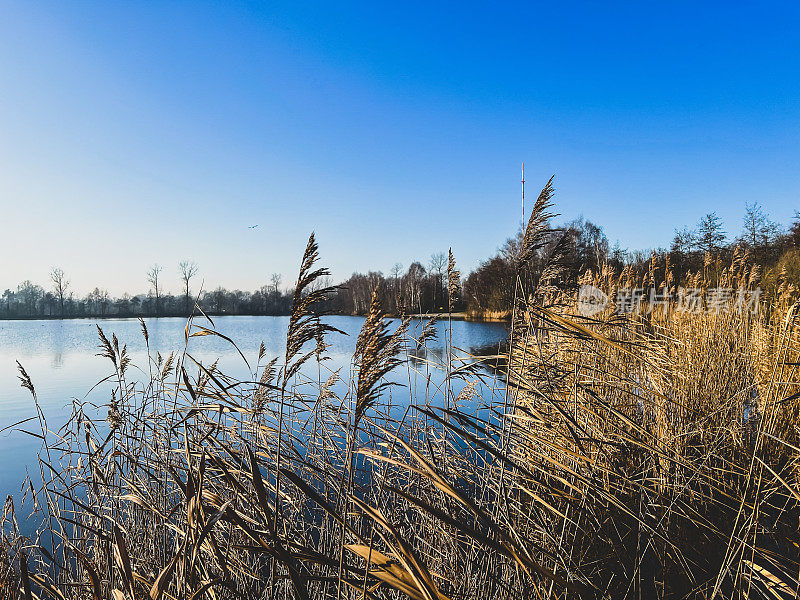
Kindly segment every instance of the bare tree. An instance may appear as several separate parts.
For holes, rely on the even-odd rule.
[[[90,313],[97,315],[98,313],[102,316],[105,316],[108,306],[111,301],[111,298],[109,292],[96,287],[93,291],[88,294],[86,298],[86,305]]]
[[[447,256],[442,252],[431,254],[429,265],[430,272],[434,274],[434,296],[433,300],[435,308],[438,307],[437,298],[441,293],[443,285],[443,276],[447,263]]]
[[[273,273],[270,277],[270,281],[273,295],[277,299],[279,292],[279,287],[282,281],[282,276],[278,273]]]
[[[391,276],[396,280],[398,279],[403,270],[403,266],[400,262],[396,262],[393,266],[390,271]]]
[[[422,312],[421,303],[422,289],[422,285],[426,272],[422,264],[415,260],[410,266],[407,273],[404,277],[407,283],[404,287],[409,295],[410,307],[413,310],[417,310],[418,314]]]
[[[394,303],[393,311],[398,312],[401,310],[402,302],[402,284],[401,275],[403,271],[403,266],[400,262],[396,262],[392,267],[390,271],[392,278],[392,283],[393,298],[389,299]]]
[[[159,264],[154,264],[147,273],[147,281],[152,287],[155,300],[155,316],[159,316],[159,308],[161,288],[160,285],[159,276],[163,268]]]
[[[747,204],[745,208],[745,214],[743,220],[743,230],[741,238],[747,245],[754,249],[769,245],[778,233],[778,226],[770,220],[767,215],[763,213],[761,206],[756,201],[751,204]]]
[[[54,291],[59,300],[60,306],[60,316],[64,318],[64,302],[66,293],[69,286],[69,282],[66,278],[64,271],[58,267],[52,267],[50,274],[50,278],[53,284]]]
[[[678,252],[687,253],[691,251],[697,243],[697,232],[694,231],[685,226],[683,229],[676,229],[671,248],[672,252]]]
[[[198,273],[198,266],[196,262],[189,260],[179,262],[179,267],[181,274],[181,278],[184,284],[185,300],[185,311],[188,316],[190,313],[190,281]]]

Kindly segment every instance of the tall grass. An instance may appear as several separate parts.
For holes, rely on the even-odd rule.
[[[145,385],[128,379],[130,364],[124,344],[101,333],[101,353],[109,362],[115,384],[106,422],[98,422],[79,404],[67,426],[51,432],[40,414],[42,482],[35,497],[42,524],[37,540],[19,536],[13,504],[7,503],[0,556],[1,593],[7,598],[415,598],[790,598],[797,594],[800,502],[797,473],[800,348],[793,299],[787,292],[759,312],[681,313],[668,306],[621,316],[609,310],[591,319],[575,315],[576,291],[559,284],[559,244],[545,243],[552,187],[548,182],[525,236],[527,254],[538,253],[546,267],[538,281],[518,280],[510,342],[503,375],[488,375],[479,365],[488,358],[468,356],[448,344],[446,359],[420,358],[433,329],[386,322],[376,296],[361,331],[349,374],[327,367],[325,337],[332,333],[318,313],[326,292],[317,288],[317,248],[312,236],[302,264],[283,363],[261,351],[248,380],[234,379],[192,357],[192,338],[218,334],[211,320],[199,313],[187,323],[185,351],[167,358],[149,355]],[[675,287],[668,265],[654,264],[648,274],[601,272],[583,278],[608,292],[649,282]],[[734,288],[752,284],[753,267],[739,254],[722,281]],[[404,372],[408,388],[388,387]],[[712,286],[706,275],[697,274],[691,284]],[[425,396],[415,394],[417,378],[427,383]],[[440,368],[442,386],[429,374]]]

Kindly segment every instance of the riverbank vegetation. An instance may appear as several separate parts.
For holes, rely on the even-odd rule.
[[[677,230],[670,248],[659,248],[648,251],[628,251],[617,244],[611,245],[600,226],[582,218],[567,223],[550,234],[550,243],[561,243],[562,279],[574,286],[583,274],[611,270],[619,273],[623,270],[640,275],[649,271],[654,260],[660,264],[669,262],[673,280],[682,281],[699,272],[709,273],[709,266],[716,279],[738,252],[747,252],[749,259],[758,264],[765,289],[773,298],[777,292],[779,278],[800,288],[800,212],[790,225],[784,228],[770,220],[757,203],[746,206],[741,233],[737,236],[728,236],[715,213],[706,214],[694,228],[683,227]],[[515,284],[520,268],[519,256],[524,234],[521,230],[516,236],[508,239],[495,256],[481,263],[464,281],[464,296],[467,313],[476,319],[486,315],[511,317]],[[544,267],[533,259],[523,267],[534,280]]]
[[[61,269],[53,269],[51,290],[27,280],[18,285],[16,290],[6,289],[0,299],[0,318],[15,319],[136,317],[187,317],[196,303],[207,315],[290,315],[294,289],[281,287],[281,276],[272,274],[269,282],[255,291],[228,290],[220,286],[211,290],[196,290],[191,279],[197,279],[198,267],[194,263],[181,263],[181,269],[190,264],[194,267],[181,276],[182,294],[177,295],[163,291],[162,267],[155,265],[148,271],[149,293],[136,295],[124,294],[118,298],[112,297],[107,290],[96,288],[85,297],[79,297],[69,288],[69,282]],[[434,253],[426,266],[415,260],[405,272],[400,264],[393,267],[391,276],[386,277],[380,272],[356,273],[339,285],[326,301],[328,309],[338,314],[364,315],[368,312],[373,291],[377,285],[384,309],[394,315],[409,313],[447,313],[449,300],[446,281],[447,253]],[[460,294],[452,299],[457,309],[464,309]],[[318,285],[330,286],[330,277]]]
[[[650,251],[629,251],[610,244],[601,227],[581,217],[569,222],[550,233],[550,242],[557,240],[562,244],[562,263],[566,279],[574,284],[583,273],[610,267],[620,272],[624,267],[640,274],[647,270],[654,255],[661,263],[669,258],[676,277],[682,280],[690,274],[706,269],[706,255],[710,254],[723,263],[730,262],[737,248],[747,251],[763,270],[763,281],[774,293],[780,273],[800,287],[800,215],[786,228],[772,222],[756,202],[746,207],[741,233],[729,239],[715,213],[704,216],[694,230],[687,227],[677,230],[670,248]],[[264,285],[254,291],[230,290],[220,287],[210,290],[198,289],[198,264],[183,260],[177,267],[182,294],[165,293],[163,267],[154,264],[146,273],[147,293],[114,298],[104,289],[96,288],[83,298],[75,294],[64,271],[58,268],[51,269],[49,289],[26,279],[15,290],[5,289],[0,300],[0,319],[164,316],[187,317],[196,303],[207,315],[289,315],[294,289],[283,287],[280,274],[272,274]],[[521,229],[517,234],[503,243],[496,255],[482,262],[460,282],[461,286],[453,298],[449,298],[447,276],[448,254],[444,252],[433,253],[427,262],[415,261],[406,269],[397,262],[387,275],[380,271],[353,274],[339,285],[326,301],[331,312],[349,315],[364,315],[368,312],[373,291],[377,288],[383,309],[391,315],[447,313],[451,301],[454,309],[472,319],[507,320],[511,317],[515,283],[520,267],[519,255],[524,233]],[[527,279],[535,279],[544,266],[535,257],[524,266]],[[330,277],[319,285],[331,286]]]
[[[550,183],[540,194],[524,232],[515,239],[509,294],[512,320],[505,372],[490,374],[480,364],[492,357],[471,357],[450,346],[443,360],[421,353],[433,329],[388,324],[376,284],[348,372],[327,369],[326,339],[335,334],[322,318],[337,290],[326,284],[313,235],[309,242],[292,299],[285,354],[278,357],[260,355],[249,380],[235,380],[192,357],[192,338],[219,334],[199,309],[186,326],[186,350],[168,357],[149,356],[145,383],[137,382],[124,343],[99,331],[100,347],[116,386],[99,421],[88,407],[76,402],[71,422],[53,432],[40,411],[31,433],[42,437],[40,482],[28,481],[23,506],[7,501],[0,555],[0,587],[9,598],[411,598],[415,600],[470,598],[793,598],[800,588],[800,472],[800,336],[797,325],[798,293],[786,268],[776,275],[775,292],[761,296],[758,310],[682,310],[668,303],[621,312],[612,303],[589,318],[577,311],[578,284],[591,284],[613,298],[618,290],[639,288],[753,291],[769,269],[757,264],[753,249],[708,248],[701,268],[653,253],[641,267],[603,262],[574,275],[569,231],[553,229]],[[43,523],[33,539],[20,536],[16,517],[32,507]],[[443,277],[450,310],[459,294],[455,262],[449,260]],[[35,385],[20,366],[21,383],[35,397]],[[433,369],[442,372],[441,385],[414,385],[430,381]],[[388,386],[398,372],[408,387]]]

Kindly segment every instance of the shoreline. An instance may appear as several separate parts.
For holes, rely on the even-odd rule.
[[[508,322],[511,318],[501,313],[495,313],[493,312],[478,314],[461,311],[462,312],[444,313],[417,313],[405,315],[411,318],[418,319],[425,319],[436,318],[441,321],[449,318],[453,320],[458,320],[478,322]],[[393,315],[394,318],[399,318],[399,315]]]
[[[179,315],[163,315],[159,316],[147,315],[88,315],[86,316],[77,316],[61,317],[53,316],[9,317],[0,317],[0,323],[44,321],[84,321],[135,320],[140,318],[149,320],[154,319],[188,319],[188,317]],[[447,319],[480,322],[507,322],[511,319],[503,313],[491,312],[478,314],[462,311],[450,313],[416,313],[404,315],[414,319],[427,319],[436,318],[441,321]],[[288,317],[288,314],[222,314],[207,313],[209,317],[215,318],[224,317]],[[367,315],[335,313],[329,316],[359,317],[363,318]],[[400,314],[386,314],[390,318],[402,318]]]

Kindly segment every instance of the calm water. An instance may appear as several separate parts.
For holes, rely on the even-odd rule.
[[[15,361],[19,361],[31,377],[51,430],[58,429],[70,415],[73,399],[100,404],[107,402],[109,388],[101,386],[89,392],[90,388],[113,372],[110,360],[96,356],[99,342],[96,324],[101,326],[109,339],[114,332],[122,344],[127,344],[134,366],[129,369],[129,378],[133,378],[135,366],[147,369],[146,348],[138,319],[108,319],[102,320],[30,321],[0,321],[0,430],[36,413],[30,393],[21,387]],[[288,317],[256,317],[237,316],[214,318],[216,330],[234,340],[251,365],[256,366],[261,341],[266,347],[266,360],[283,355]],[[0,432],[0,500],[10,493],[17,497],[27,469],[33,474],[39,473],[34,459],[41,443],[35,438],[16,431]],[[218,359],[222,372],[245,379],[251,377],[248,367],[234,348],[227,342],[215,336],[191,338],[188,351],[198,360],[208,365]],[[507,337],[505,324],[452,321],[452,345],[467,351],[495,345]],[[330,360],[325,364],[332,369],[342,367],[346,374],[363,317],[329,317],[328,322],[350,335],[331,334],[328,339]],[[183,350],[185,320],[180,318],[146,319],[152,355],[159,351],[163,356]],[[428,359],[441,360],[449,331],[447,322],[438,322],[438,338],[428,343]],[[21,427],[36,431],[39,425],[33,422]],[[419,331],[423,324],[417,320],[411,327]]]

